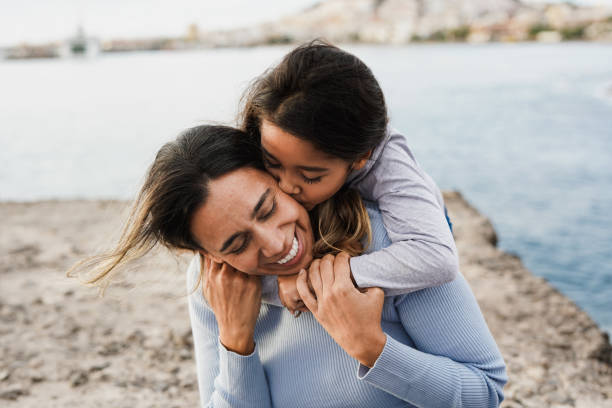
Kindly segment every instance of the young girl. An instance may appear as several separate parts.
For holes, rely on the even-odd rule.
[[[376,202],[393,245],[379,251],[351,258],[350,267],[354,281],[360,287],[382,287],[387,295],[397,295],[449,282],[458,275],[458,257],[442,196],[434,181],[420,168],[409,148],[408,138],[389,127],[385,102],[381,88],[369,68],[355,56],[332,45],[316,40],[293,50],[275,67],[256,79],[244,97],[243,128],[260,143],[266,169],[278,180],[280,187],[311,211],[328,211],[323,203],[342,189],[351,188],[357,190],[363,199]],[[295,277],[279,277],[279,294],[283,304],[292,311],[304,307],[295,288]],[[319,222],[319,234],[326,223]]]

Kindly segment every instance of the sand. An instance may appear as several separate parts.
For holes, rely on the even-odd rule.
[[[115,201],[48,201],[33,203],[0,203],[1,230],[0,243],[0,407],[196,407],[199,401],[186,298],[184,271],[189,255],[176,256],[160,249],[119,278],[100,299],[96,290],[64,276],[66,269],[77,259],[107,246],[118,233],[128,204]],[[474,291],[489,325],[507,363],[510,380],[505,389],[504,407],[612,407],[612,348],[607,337],[583,311],[541,279],[532,275],[517,257],[496,249],[496,236],[490,222],[473,208],[457,193],[446,193],[445,197],[454,226],[462,270]]]

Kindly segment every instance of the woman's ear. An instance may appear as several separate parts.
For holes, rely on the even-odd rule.
[[[368,160],[371,156],[373,150],[369,150],[368,152],[361,157],[354,161],[351,166],[351,170],[359,170],[364,167]]]

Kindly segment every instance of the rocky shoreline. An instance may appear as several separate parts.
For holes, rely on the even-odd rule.
[[[103,298],[97,297],[97,291],[65,277],[65,270],[76,259],[106,246],[118,232],[127,203],[114,201],[48,201],[35,203],[0,203],[3,226],[0,240],[0,405],[4,407],[175,407],[198,406],[198,393],[183,275],[187,256],[177,257],[160,250],[120,277]],[[509,382],[505,389],[504,407],[612,407],[612,348],[608,338],[586,314],[542,279],[532,275],[517,257],[496,249],[496,235],[489,221],[466,202],[459,193],[446,193],[445,197],[454,226],[463,273],[469,281],[508,366]]]

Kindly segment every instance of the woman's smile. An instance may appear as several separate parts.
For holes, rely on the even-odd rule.
[[[280,266],[284,269],[294,266],[300,262],[304,254],[304,249],[303,238],[300,237],[301,233],[296,229],[291,245],[289,249],[282,258],[277,261],[273,263],[273,265]]]

